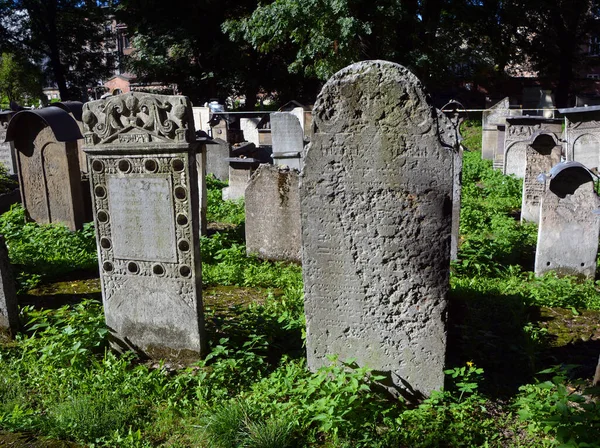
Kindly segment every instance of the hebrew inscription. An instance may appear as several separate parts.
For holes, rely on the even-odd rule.
[[[419,81],[404,67],[384,61],[371,61],[354,64],[337,73],[327,82],[316,101],[313,120],[314,137],[307,151],[301,182],[302,239],[308,364],[312,370],[329,363],[326,355],[337,354],[341,359],[356,358],[357,363],[388,374],[394,392],[409,395],[414,392],[426,394],[442,386],[446,339],[445,316],[450,247],[453,148],[441,142],[438,132],[437,112],[432,106]]]

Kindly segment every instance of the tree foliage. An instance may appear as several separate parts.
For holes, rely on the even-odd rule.
[[[42,95],[41,79],[42,77],[39,68],[27,60],[19,57],[11,53],[2,53],[0,57],[0,97],[6,98],[6,103],[15,102],[22,105],[27,100],[37,103]]]
[[[107,54],[111,47],[111,39],[106,30],[109,8],[101,6],[96,0],[0,0],[0,10],[6,13],[6,20],[0,22],[0,33],[5,39],[1,46],[25,55],[41,64],[44,68],[49,81],[57,84],[62,99],[80,99],[88,87],[97,85],[98,81],[109,74],[114,63]]]

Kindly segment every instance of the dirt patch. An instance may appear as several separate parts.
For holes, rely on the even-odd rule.
[[[0,447],[21,448],[80,448],[80,445],[70,442],[53,440],[39,437],[29,433],[6,433],[0,431]]]

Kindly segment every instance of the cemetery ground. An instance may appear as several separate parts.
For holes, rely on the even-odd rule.
[[[5,235],[20,290],[22,331],[14,339],[2,338],[0,347],[0,446],[237,447],[408,447],[509,446],[532,447],[569,446],[600,446],[600,408],[597,389],[590,387],[600,352],[600,283],[550,275],[536,279],[532,273],[537,230],[534,224],[519,225],[522,182],[492,169],[477,150],[465,153],[459,260],[452,265],[446,388],[418,404],[391,399],[378,385],[381,375],[332,356],[331,366],[310,374],[305,365],[301,267],[290,264],[264,262],[245,255],[242,203],[220,201],[222,183],[209,178],[209,236],[202,238],[203,292],[210,350],[206,358],[189,366],[140,359],[131,353],[117,354],[109,350],[100,297],[93,226],[88,225],[76,233],[55,225],[24,224],[24,211],[18,206],[0,217],[0,234]],[[476,150],[481,140],[481,123],[471,121],[464,124],[465,146]]]

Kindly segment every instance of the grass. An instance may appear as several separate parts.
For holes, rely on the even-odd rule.
[[[18,207],[0,218],[0,229],[7,229],[10,256],[20,273],[22,289],[37,274],[37,288],[26,296],[32,305],[21,307],[22,330],[15,340],[0,344],[0,430],[27,433],[95,447],[323,447],[503,447],[600,446],[600,411],[596,402],[598,391],[589,387],[600,347],[597,319],[600,308],[599,283],[549,275],[537,279],[531,272],[535,241],[535,226],[518,224],[521,182],[493,171],[477,152],[466,152],[465,160],[459,259],[452,267],[449,315],[446,387],[415,406],[390,397],[381,387],[382,376],[349,360],[331,359],[329,365],[314,373],[306,370],[301,268],[293,264],[273,263],[246,256],[243,238],[243,203],[225,203],[219,198],[223,183],[210,179],[209,218],[227,223],[201,243],[206,297],[206,322],[210,351],[206,358],[182,369],[137,358],[133,354],[117,355],[109,350],[101,305],[95,299],[50,307],[52,298],[70,295],[98,297],[95,281],[53,281],[93,267],[93,228],[75,234],[59,227],[25,224]],[[475,122],[467,122],[467,136],[475,143],[481,127]]]

